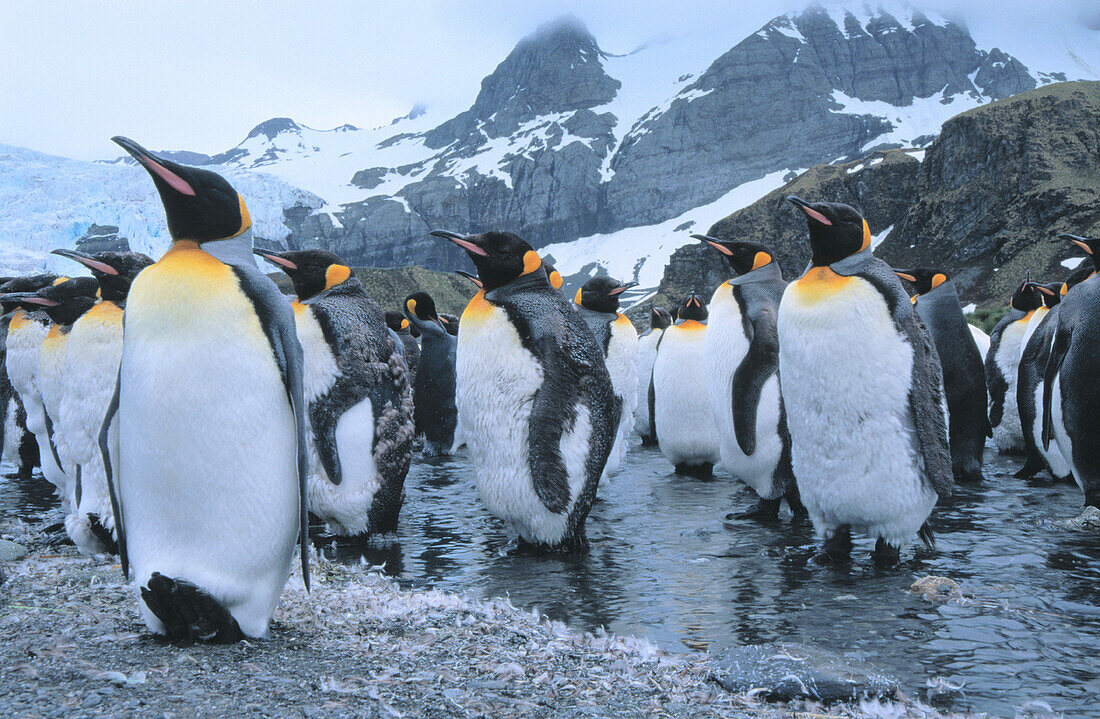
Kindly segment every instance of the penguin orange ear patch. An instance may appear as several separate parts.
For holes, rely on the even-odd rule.
[[[406,304],[408,311],[416,317],[416,304],[417,304],[415,299],[409,299]]]
[[[773,261],[771,255],[766,252],[758,251],[754,257],[754,258],[751,270],[755,270],[768,264]]]
[[[251,228],[252,224],[251,217],[244,199],[240,194],[238,194],[239,208],[241,219],[241,224],[236,236],[238,236]]]
[[[349,267],[344,265],[334,264],[327,267],[325,278],[326,282],[325,289],[329,289],[338,285],[348,280],[351,275],[351,271]]]
[[[563,279],[560,273],[556,271],[551,272],[549,276],[549,280],[551,285],[554,289],[561,289],[563,283]]]
[[[862,220],[863,230],[863,240],[861,246],[861,251],[865,250],[871,247],[871,235],[868,223],[865,218]]]
[[[933,277],[931,281],[931,288],[934,289],[942,284],[947,281],[947,276],[941,273],[936,273]]]
[[[580,305],[582,304],[582,290],[578,289],[575,296],[574,300],[575,304]]]
[[[523,270],[522,274],[525,275],[532,273],[542,267],[542,261],[538,253],[533,250],[528,250],[523,257]]]
[[[408,319],[403,318],[401,321],[400,328],[402,329],[406,329],[409,327],[409,323]]]

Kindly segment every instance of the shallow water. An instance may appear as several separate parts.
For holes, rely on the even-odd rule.
[[[1011,477],[1019,463],[989,452],[985,486],[961,489],[932,515],[939,548],[934,554],[908,549],[895,569],[877,569],[870,560],[871,542],[858,537],[849,568],[823,567],[806,560],[816,546],[808,525],[767,526],[723,520],[727,512],[750,507],[753,495],[737,481],[721,476],[709,482],[677,477],[658,451],[635,447],[621,472],[603,487],[588,523],[592,552],[578,559],[510,553],[502,527],[479,504],[471,467],[464,457],[432,462],[417,461],[410,472],[397,545],[367,550],[326,541],[321,549],[331,558],[380,564],[407,586],[429,586],[481,596],[509,596],[517,606],[531,607],[578,628],[641,635],[672,651],[706,650],[778,640],[808,642],[866,660],[898,676],[910,696],[938,676],[965,687],[952,707],[1009,716],[1026,703],[1039,700],[1073,716],[1100,715],[1100,567],[1100,535],[1070,532],[1053,523],[1080,513],[1082,494],[1073,485],[1033,486]],[[53,502],[41,479],[33,490],[10,481],[0,485],[0,512],[34,514]],[[957,580],[971,600],[937,605],[907,590],[915,578],[937,574]]]

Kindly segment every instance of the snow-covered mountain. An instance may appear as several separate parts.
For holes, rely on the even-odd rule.
[[[604,271],[655,288],[671,252],[684,242],[684,230],[700,230],[779,186],[792,172],[819,163],[850,159],[878,148],[927,145],[945,120],[969,108],[1064,77],[1032,72],[999,48],[979,49],[963,27],[916,11],[812,9],[776,18],[745,39],[657,43],[620,56],[606,52],[579,22],[568,18],[543,27],[521,42],[484,81],[470,109],[447,119],[420,108],[381,128],[315,130],[281,117],[256,126],[239,145],[210,159],[192,154],[185,161],[213,163],[248,198],[259,236],[271,244],[290,247],[325,246],[353,263],[384,266],[415,263],[434,268],[461,266],[458,251],[427,236],[435,226],[466,232],[505,227],[546,251],[566,275]],[[115,225],[134,247],[156,252],[166,241],[152,187],[136,168],[122,164],[83,163],[5,148],[0,159],[0,199],[16,201],[0,207],[0,265],[24,269],[52,247],[70,245],[93,225]]]

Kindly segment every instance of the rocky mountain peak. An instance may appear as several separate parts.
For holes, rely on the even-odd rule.
[[[539,27],[535,32],[523,39],[482,83],[479,95],[470,109],[426,134],[426,144],[430,147],[442,147],[456,140],[463,141],[471,134],[499,137],[512,133],[523,123],[540,116],[593,108],[613,99],[621,84],[606,73],[601,62],[603,55],[596,40],[577,18],[564,17]]]
[[[296,122],[289,118],[281,117],[277,118],[272,118],[261,123],[254,127],[246,136],[246,140],[254,138],[262,135],[269,140],[273,140],[277,136],[285,132],[300,132],[302,128]]]

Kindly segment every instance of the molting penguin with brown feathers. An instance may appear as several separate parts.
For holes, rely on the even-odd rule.
[[[620,400],[622,412],[616,438],[604,472],[604,477],[608,477],[617,471],[627,450],[637,394],[637,370],[638,336],[633,324],[619,311],[621,294],[638,283],[623,283],[605,276],[589,278],[578,290],[574,299],[577,309],[595,336],[603,351],[606,365],[611,378],[616,397]]]
[[[444,230],[431,233],[463,248],[475,265],[481,287],[463,312],[457,350],[457,403],[481,496],[490,512],[502,520],[526,543],[557,550],[581,550],[587,547],[585,523],[617,431],[621,410],[603,359],[603,352],[586,323],[549,281],[538,254],[521,237],[502,231],[466,236]]]
[[[780,389],[777,319],[779,304],[787,284],[770,248],[755,242],[739,240],[722,240],[702,235],[692,235],[722,253],[734,277],[718,286],[711,298],[704,350],[711,403],[719,434],[722,462],[726,470],[751,486],[759,498],[756,508],[727,517],[733,519],[777,520],[781,502],[786,499],[793,515],[804,514],[791,466],[790,440]]]
[[[420,348],[412,329],[412,325],[402,312],[389,310],[385,312],[386,323],[389,328],[397,337],[401,344],[401,347],[408,371],[410,384],[414,383],[419,360]]]
[[[67,340],[61,372],[66,381],[66,390],[61,396],[56,425],[63,440],[56,443],[62,463],[79,466],[81,488],[79,504],[65,517],[66,528],[77,547],[86,553],[108,552],[117,553],[117,542],[108,488],[99,447],[99,434],[113,397],[113,389],[118,373],[123,341],[123,321],[125,301],[132,283],[141,270],[154,263],[152,259],[141,253],[111,251],[91,254],[74,250],[60,249],[52,253],[78,262],[90,270],[98,283],[99,300],[73,324]]]
[[[151,632],[178,640],[229,641],[265,635],[276,604],[289,575],[296,542],[300,535],[303,578],[308,589],[307,503],[308,443],[302,383],[302,354],[290,305],[270,278],[258,271],[252,251],[252,223],[245,201],[220,174],[160,158],[127,138],[113,138],[150,176],[162,200],[173,245],[158,262],[144,269],[131,285],[124,316],[124,339],[115,397],[100,437],[115,518],[124,573],[132,565],[141,614]],[[117,432],[110,425],[117,412]]]
[[[862,529],[876,540],[875,559],[894,562],[902,545],[919,533],[929,546],[933,538],[926,522],[939,497],[951,494],[953,480],[945,419],[942,375],[936,351],[900,281],[889,266],[872,255],[870,227],[854,208],[840,203],[809,203],[794,196],[787,198],[805,214],[812,253],[810,266],[801,278],[787,286],[779,308],[780,375],[792,445],[792,462],[800,493],[818,535],[825,539],[825,558],[842,561],[850,555],[852,527]]]
[[[293,307],[297,335],[304,352],[304,394],[308,407],[307,412],[310,456],[308,487],[310,509],[334,534],[377,537],[395,532],[404,495],[404,484],[412,454],[412,404],[407,367],[401,351],[386,324],[383,310],[368,296],[357,277],[337,255],[321,249],[280,252],[258,249],[252,252],[282,269],[291,278],[297,297]]]
[[[898,277],[911,283],[915,293],[911,299],[920,318],[930,334],[940,359],[948,411],[949,442],[954,479],[958,482],[981,482],[985,438],[992,435],[987,412],[987,391],[982,357],[965,318],[954,283],[944,271],[934,268],[894,269]]]

